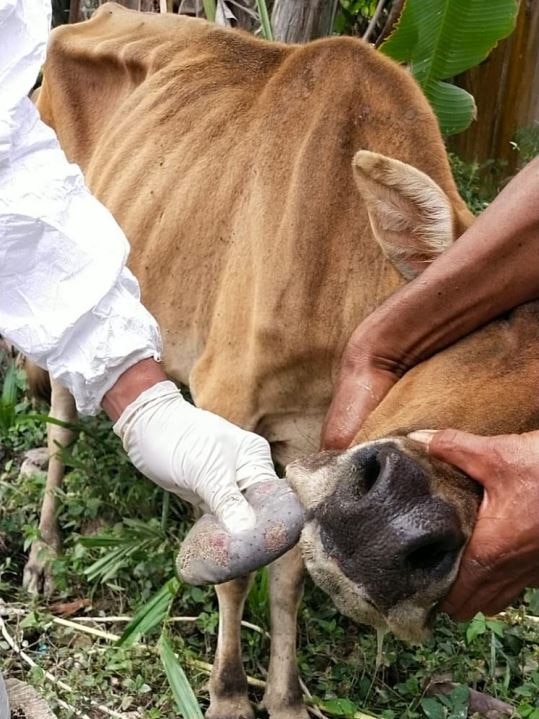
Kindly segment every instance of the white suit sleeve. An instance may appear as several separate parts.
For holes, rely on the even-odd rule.
[[[127,368],[146,357],[160,357],[160,335],[156,322],[140,303],[138,283],[125,265],[130,247],[122,231],[108,211],[88,192],[79,168],[67,161],[52,130],[41,122],[33,105],[26,97],[43,62],[49,25],[49,0],[0,0],[0,331],[33,361],[46,369],[72,392],[80,412],[90,414],[97,413],[103,396]]]

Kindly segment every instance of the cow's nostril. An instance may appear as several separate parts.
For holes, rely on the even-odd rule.
[[[412,571],[417,570],[429,571],[440,570],[449,570],[456,558],[459,550],[462,544],[462,539],[455,537],[442,537],[444,538],[430,539],[425,541],[407,553],[406,562]]]
[[[370,491],[376,482],[380,474],[381,467],[377,457],[375,454],[371,454],[366,460],[363,469],[363,477],[364,487],[366,492]]]
[[[413,569],[428,569],[440,563],[447,553],[447,550],[443,544],[439,543],[435,543],[433,544],[427,545],[415,550],[410,554],[408,555],[407,560]]]

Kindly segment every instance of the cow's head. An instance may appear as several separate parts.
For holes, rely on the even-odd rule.
[[[290,464],[286,474],[305,507],[307,519],[301,542],[307,568],[317,584],[330,594],[339,609],[356,620],[392,631],[403,639],[420,640],[426,635],[438,601],[446,594],[457,573],[460,557],[472,530],[481,495],[478,485],[454,468],[428,457],[422,447],[406,437],[414,429],[452,427],[482,434],[528,431],[539,425],[539,397],[536,390],[539,379],[539,305],[533,302],[486,326],[408,372],[366,421],[350,448],[342,452],[324,452]],[[368,152],[359,152],[354,161],[356,181],[368,208],[373,234],[397,269],[409,280],[449,245],[459,230],[448,197],[433,181],[412,167]]]

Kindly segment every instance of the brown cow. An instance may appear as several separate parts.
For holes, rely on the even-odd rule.
[[[68,157],[82,166],[91,190],[110,208],[132,242],[131,267],[141,283],[144,302],[160,321],[165,341],[165,368],[173,378],[189,385],[198,404],[268,438],[280,465],[316,450],[321,423],[331,397],[332,379],[345,343],[357,323],[407,278],[413,276],[462,232],[473,219],[456,191],[437,123],[425,99],[407,72],[357,39],[325,39],[301,47],[269,43],[195,19],[139,14],[106,4],[88,22],[54,30],[38,105],[44,120],[55,128]],[[539,372],[530,342],[538,339],[534,308],[528,307],[476,334],[409,373],[389,395],[356,438],[362,444],[343,453],[327,453],[293,464],[289,474],[309,513],[302,546],[313,578],[332,593],[339,607],[356,618],[410,637],[420,637],[435,605],[451,584],[477,508],[478,494],[470,480],[427,457],[403,435],[412,428],[451,425],[475,431],[520,431],[538,425],[526,388]],[[299,719],[307,716],[301,703],[295,656],[296,612],[301,593],[303,564],[295,549],[270,568],[272,647],[265,703],[273,719]],[[221,622],[208,716],[214,719],[252,718],[241,661],[239,624],[249,578],[218,586]],[[48,474],[48,501],[40,525],[45,540],[54,546],[58,538],[50,491],[59,480],[61,467],[56,459]],[[73,417],[73,402],[60,387],[53,387],[53,413],[65,420]],[[34,547],[27,569],[26,584],[36,589],[45,571]],[[496,376],[497,393],[487,378]]]

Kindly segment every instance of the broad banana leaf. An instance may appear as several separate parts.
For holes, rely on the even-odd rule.
[[[412,73],[423,89],[438,118],[442,132],[447,135],[460,132],[468,127],[477,114],[473,97],[464,90],[445,81],[482,62],[499,41],[511,33],[515,25],[518,8],[518,0],[406,0],[400,20],[390,37],[381,45],[380,50],[397,61],[408,64]]]

